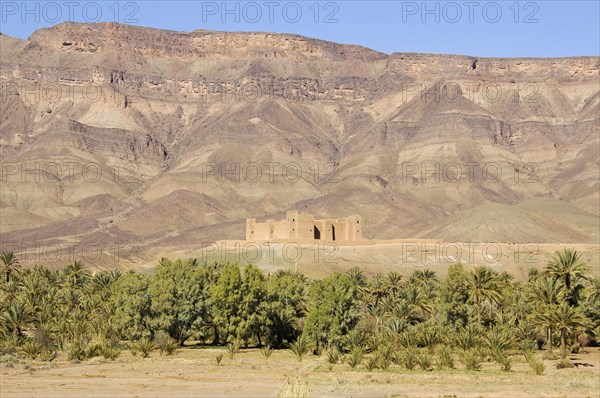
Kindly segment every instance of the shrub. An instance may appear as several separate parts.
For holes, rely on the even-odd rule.
[[[405,368],[409,370],[412,370],[416,367],[417,363],[417,353],[416,349],[412,348],[409,348],[402,353],[401,357],[401,361]]]
[[[310,348],[308,342],[308,341],[304,335],[302,335],[293,343],[290,346],[291,351],[295,354],[299,361],[301,361],[304,355],[305,355],[309,352]]]
[[[335,364],[339,362],[340,360],[340,353],[336,346],[330,346],[327,350],[327,361],[331,364]]]
[[[379,365],[383,370],[387,370],[391,364],[393,355],[393,353],[388,354],[383,351],[379,351],[378,354],[377,359],[379,363]]]
[[[366,369],[370,371],[376,369],[378,366],[379,359],[377,356],[373,355],[371,356],[366,359],[365,364]]]
[[[67,359],[70,361],[76,360],[79,361],[84,360],[87,358],[87,353],[90,353],[89,350],[86,354],[86,352],[85,348],[82,343],[76,341],[72,343],[71,344],[67,352]]]
[[[115,359],[119,357],[121,352],[118,349],[107,344],[102,347],[101,346],[100,352],[102,356],[106,359],[114,361]]]
[[[45,362],[50,362],[56,358],[57,356],[57,352],[55,351],[45,350],[44,349],[40,355],[40,360],[44,361]]]
[[[15,336],[11,334],[11,338],[7,339],[0,338],[0,354],[4,355],[5,354],[13,354],[17,351],[18,343],[18,339],[13,337]]]
[[[161,331],[156,334],[154,341],[155,345],[159,350],[161,357],[165,352],[166,356],[172,355],[177,348],[178,345],[177,342],[166,333]]]
[[[395,349],[393,345],[389,344],[384,344],[379,347],[378,351],[377,351],[381,358],[387,361],[391,361],[393,356],[394,356]]]
[[[88,344],[85,346],[84,353],[84,357],[82,358],[78,358],[81,359],[79,360],[92,358],[101,355],[102,345],[98,343],[94,343],[92,344]]]
[[[359,347],[364,347],[367,337],[363,330],[358,328],[355,328],[346,335],[343,340],[345,348],[349,351],[351,351]]]
[[[5,354],[1,356],[0,357],[0,363],[4,364],[13,363],[17,363],[18,361],[18,359],[14,356],[10,354]]]
[[[229,357],[229,359],[233,360],[234,356],[239,352],[240,348],[239,340],[238,342],[236,339],[236,341],[228,343],[225,347]]]
[[[571,361],[564,359],[560,359],[556,364],[556,368],[558,369],[573,368],[574,366],[574,365]]]
[[[140,352],[141,356],[144,358],[148,358],[151,352],[155,347],[155,345],[153,341],[148,338],[143,337],[145,338],[140,339],[136,344],[136,350]]]
[[[424,370],[428,370],[431,368],[432,362],[432,358],[430,354],[426,352],[421,352],[416,356],[416,360],[420,367]]]
[[[538,360],[534,355],[532,352],[528,351],[524,353],[525,358],[529,365],[536,375],[542,375],[545,369],[545,366],[542,361]]]
[[[41,354],[42,350],[42,346],[38,343],[33,340],[28,340],[23,344],[21,349],[25,355],[31,359],[35,359]]]
[[[454,356],[451,348],[447,346],[442,346],[438,353],[437,360],[437,364],[438,368],[444,368],[444,367],[452,369],[455,365],[454,360]]]
[[[364,351],[362,348],[358,347],[358,348],[353,349],[350,353],[348,357],[348,363],[353,370],[362,360],[364,356]]]
[[[501,365],[501,370],[504,371],[510,371],[510,370],[512,366],[512,360],[510,356],[507,351],[499,349],[493,349],[491,352],[491,356],[497,363]]]
[[[366,344],[367,350],[368,352],[372,352],[380,349],[380,348],[382,344],[382,338],[380,334],[371,334],[366,340]]]
[[[501,366],[501,370],[507,372],[511,370],[512,366],[512,360],[510,356],[508,355],[506,355],[506,356],[498,360],[498,362]]]
[[[463,362],[467,370],[480,370],[481,368],[481,363],[482,359],[479,353],[478,353],[474,350],[467,350],[463,352]]]
[[[535,373],[537,375],[542,375],[544,372],[546,367],[545,366],[542,361],[536,360],[529,364],[532,369]]]
[[[401,347],[405,348],[416,347],[416,346],[418,342],[418,337],[414,329],[415,328],[408,328],[398,336],[397,340]]]
[[[37,342],[41,347],[41,351],[52,351],[55,347],[55,339],[53,335],[47,330],[43,328],[37,328],[34,333],[33,341]]]
[[[261,348],[261,352],[263,355],[266,361],[268,361],[268,360],[271,355],[273,351],[272,347],[268,346],[265,346]]]

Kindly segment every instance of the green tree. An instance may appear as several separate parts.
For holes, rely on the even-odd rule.
[[[600,343],[600,335],[596,332],[600,330],[600,275],[596,275],[595,277],[588,279],[588,284],[586,288],[586,297],[582,304],[582,309],[586,317],[590,320],[591,324],[590,329],[594,329],[593,333],[595,334],[596,341]]]
[[[306,319],[305,332],[315,343],[317,348],[332,345],[340,345],[342,337],[355,327],[359,319],[358,306],[358,287],[348,275],[337,273],[315,282],[310,289],[310,310]]]
[[[499,303],[502,297],[502,290],[497,272],[486,266],[478,266],[468,273],[467,284],[469,295],[469,299],[471,303],[475,304],[477,311],[478,322],[482,323],[482,315],[484,304],[488,306],[490,313],[490,319],[493,307],[493,306]]]
[[[240,312],[242,320],[240,327],[240,334],[242,338],[247,339],[252,336],[256,336],[259,346],[262,346],[261,334],[265,331],[266,321],[266,298],[267,294],[265,277],[259,269],[249,263],[245,267],[243,273],[243,279],[241,287],[241,304]]]
[[[445,318],[446,322],[456,327],[466,326],[470,321],[470,310],[467,304],[469,297],[469,286],[467,281],[468,275],[461,263],[452,264],[448,269],[448,274],[441,284],[438,307],[439,312]]]
[[[6,274],[6,283],[9,283],[11,274],[15,273],[20,267],[19,261],[13,252],[5,251],[0,254],[0,261],[2,264],[3,270]]]
[[[31,319],[30,313],[24,303],[18,300],[14,300],[11,304],[1,315],[2,323],[7,333],[9,333],[18,338],[22,337],[24,329],[27,327]]]
[[[588,321],[581,312],[579,308],[569,306],[568,304],[563,302],[558,306],[555,307],[550,316],[559,332],[560,332],[561,350],[561,359],[565,359],[567,352],[567,339],[575,334],[576,331],[587,326]]]
[[[297,272],[282,271],[277,273],[269,278],[266,285],[267,292],[266,305],[267,329],[269,344],[276,348],[280,348],[284,345],[289,344],[299,336],[299,324],[301,319],[305,316],[307,311],[306,304],[307,297],[306,290],[307,282],[305,276]]]
[[[547,357],[550,358],[552,354],[552,332],[554,324],[554,320],[551,315],[555,308],[563,299],[565,295],[565,291],[564,286],[561,281],[549,276],[536,278],[530,285],[530,295],[535,305],[535,311],[533,317],[535,323],[545,328],[546,333],[547,353]]]
[[[586,267],[585,263],[581,261],[581,253],[568,247],[561,251],[557,251],[546,267],[545,272],[552,277],[562,281],[567,293],[566,298],[569,304],[573,306],[577,304],[583,285],[580,283],[584,277]]]
[[[131,271],[122,276],[111,286],[112,294],[111,299],[114,303],[115,307],[115,313],[114,317],[115,327],[121,337],[128,340],[138,340],[144,337],[151,338],[151,299],[149,289],[149,277],[139,272],[135,272]]]
[[[90,276],[89,272],[81,261],[75,260],[67,265],[62,271],[62,275],[67,285],[72,288],[77,288],[82,286],[87,280]]]
[[[242,293],[241,289],[242,285],[242,281],[240,271],[238,265],[234,264],[226,264],[222,269],[217,282],[211,289],[211,294],[214,317],[214,322],[217,328],[215,334],[215,341],[232,342],[240,337],[241,331],[239,327],[242,322]]]
[[[205,294],[206,270],[198,266],[194,260],[177,260],[173,262],[163,258],[160,262],[150,279],[149,286],[149,291],[151,298],[151,304],[152,324],[155,331],[162,330],[168,333],[181,346],[190,336],[192,330],[199,328],[208,309],[208,298]]]

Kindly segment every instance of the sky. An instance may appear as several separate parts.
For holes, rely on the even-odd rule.
[[[169,1],[88,1],[68,0],[46,1],[0,0],[0,32],[25,39],[35,30],[68,21],[87,22],[118,22],[133,25],[183,31],[202,29],[225,31],[253,31],[291,33],[341,43],[362,45],[384,53],[409,52],[470,55],[484,57],[533,57],[600,56],[600,0],[580,1],[367,1]]]

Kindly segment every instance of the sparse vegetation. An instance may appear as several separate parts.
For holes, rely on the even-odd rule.
[[[481,369],[481,365],[482,359],[478,352],[474,350],[467,350],[463,352],[463,354],[462,358],[466,369],[469,370],[479,370]]]
[[[240,344],[238,340],[231,342],[227,343],[225,347],[228,354],[229,360],[233,360],[235,355],[239,352],[240,348]]]
[[[418,362],[418,357],[417,359],[418,354],[415,348],[409,348],[402,352],[401,356],[401,362],[407,370],[412,370],[417,366]]]
[[[268,361],[268,360],[272,354],[273,350],[270,346],[265,346],[261,348],[261,352],[263,355],[266,361]]]
[[[524,352],[524,356],[526,360],[530,367],[536,375],[542,375],[544,372],[546,367],[545,366],[542,361],[541,361],[536,358],[534,353],[529,351]]]
[[[335,364],[339,362],[341,358],[341,355],[337,347],[333,346],[329,346],[327,350],[327,361],[331,364]]]
[[[308,398],[310,395],[310,388],[307,380],[297,377],[291,380],[288,378],[285,383],[280,390],[277,395],[278,398]]]
[[[151,352],[155,347],[155,346],[154,342],[150,339],[146,338],[141,338],[136,344],[136,351],[140,352],[140,355],[144,358],[148,358]]]
[[[570,360],[564,359],[560,359],[556,364],[556,368],[558,369],[562,369],[573,368],[574,366],[574,365]]]
[[[378,367],[379,359],[378,357],[374,356],[369,356],[371,357],[367,357],[365,361],[365,368],[370,371],[375,369]]]
[[[163,353],[168,356],[173,354],[177,348],[177,342],[167,334],[161,330],[154,338],[154,344],[159,350],[161,357]]]
[[[452,369],[455,365],[454,356],[451,348],[447,346],[442,346],[439,350],[437,357],[437,366],[440,368],[447,368]]]
[[[217,365],[221,365],[220,364],[222,360],[224,355],[222,354],[224,353],[220,353],[215,356],[215,359],[217,363]]]
[[[304,356],[305,355],[309,352],[310,348],[309,346],[308,339],[303,335],[304,336],[300,336],[300,338],[290,345],[290,349],[298,359],[300,362]]]
[[[347,362],[349,366],[353,369],[359,364],[362,362],[364,355],[364,351],[362,348],[358,347],[353,349],[347,357]]]
[[[425,352],[421,352],[417,355],[416,360],[421,369],[426,370],[430,370],[431,366],[433,362],[432,356],[429,353]]]

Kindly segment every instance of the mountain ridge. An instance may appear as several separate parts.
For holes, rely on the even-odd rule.
[[[514,236],[537,242],[552,241],[586,243],[598,242],[599,161],[600,57],[528,58],[487,58],[459,55],[401,53],[385,54],[362,47],[284,34],[199,31],[177,32],[115,24],[66,23],[35,31],[27,41],[0,35],[0,82],[3,88],[0,104],[0,140],[3,163],[3,187],[0,192],[1,240],[5,244],[35,243],[47,248],[57,243],[71,249],[95,241],[99,246],[136,245],[138,257],[149,259],[161,253],[191,249],[216,240],[242,238],[245,217],[279,217],[288,210],[306,210],[323,217],[343,217],[354,212],[365,219],[365,235],[374,238],[436,238],[509,242]],[[503,214],[508,223],[494,221],[492,214]],[[103,257],[101,264],[121,263]]]

